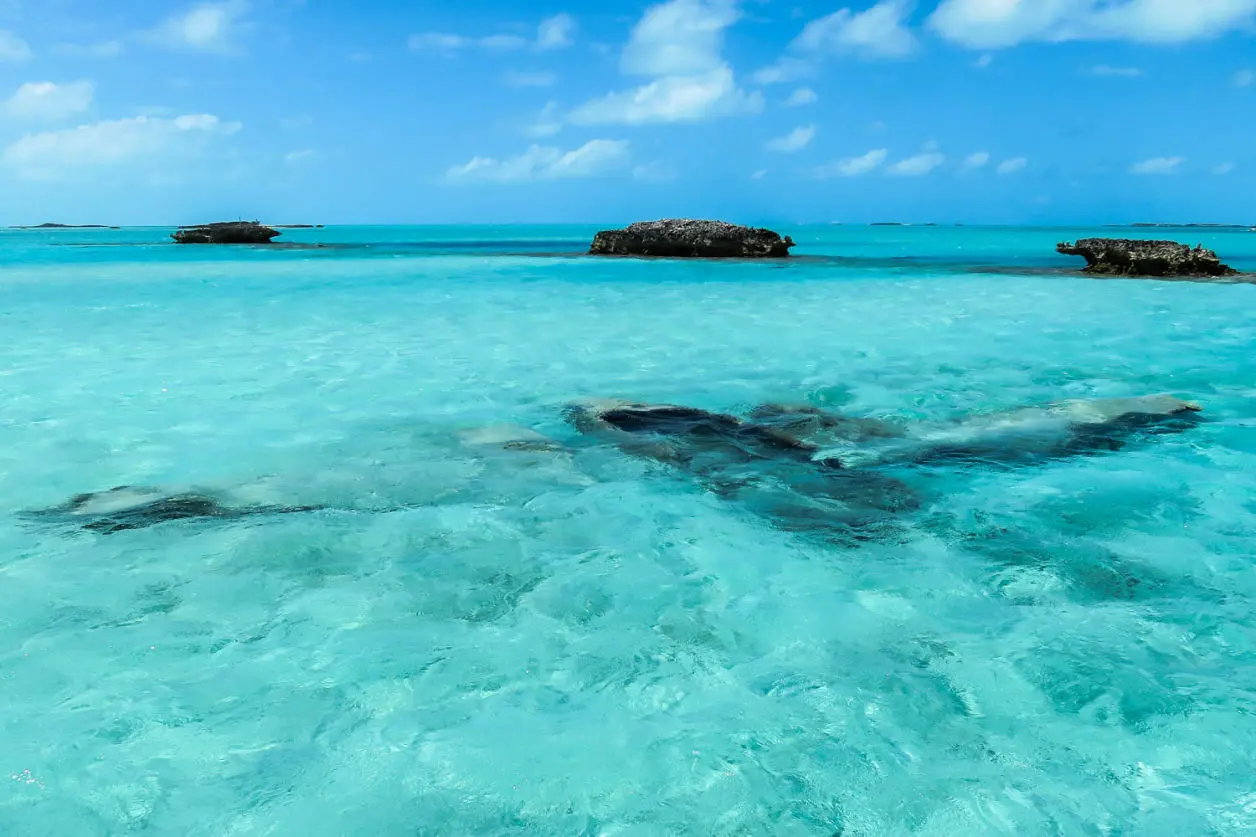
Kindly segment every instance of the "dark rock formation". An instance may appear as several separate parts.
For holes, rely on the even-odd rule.
[[[570,407],[567,418],[582,434],[614,445],[630,455],[666,464],[723,499],[731,500],[789,530],[818,533],[844,543],[899,537],[902,515],[921,507],[924,499],[916,487],[882,471],[883,466],[906,478],[917,467],[999,468],[1040,466],[1056,460],[1110,453],[1150,438],[1189,431],[1200,423],[1200,405],[1165,395],[1071,402],[913,428],[882,421],[850,417],[806,405],[765,404],[753,409],[748,419],[683,406],[598,400]]]
[[[590,255],[678,257],[689,258],[779,258],[788,256],[795,242],[770,230],[736,225],[725,222],[683,219],[633,223],[625,229],[598,232],[592,244]]]
[[[1222,263],[1215,252],[1198,246],[1192,249],[1187,245],[1165,240],[1144,240],[1092,238],[1056,245],[1060,254],[1082,256],[1087,262],[1086,273],[1108,275],[1162,277],[1217,277],[1237,275],[1237,271]]]
[[[899,527],[893,517],[920,507],[920,500],[913,489],[901,481],[869,469],[843,470],[837,461],[815,459],[816,447],[777,428],[732,416],[684,406],[613,401],[595,401],[570,407],[567,418],[581,433],[613,444],[631,455],[663,463],[688,476],[722,499],[730,500],[788,530],[814,533],[850,546],[867,540],[898,537]]]
[[[224,222],[195,226],[181,227],[171,236],[178,244],[266,244],[281,233],[277,230],[253,221],[247,222]]]
[[[813,446],[822,447],[835,442],[858,443],[867,443],[875,440],[901,438],[907,434],[901,426],[878,419],[847,416],[806,404],[765,404],[754,408],[748,416],[759,426]]]
[[[663,444],[652,449],[656,458],[691,464],[705,457],[746,463],[758,460],[792,459],[809,463],[814,446],[768,426],[744,422],[733,416],[682,406],[609,401],[597,401],[587,404],[571,406],[567,416],[575,428],[586,434],[603,434],[622,442],[626,435],[649,435],[661,440],[686,440],[681,446]]]
[[[143,529],[169,522],[200,519],[235,520],[256,516],[300,513],[320,510],[318,506],[267,506],[231,507],[208,495],[193,492],[169,494],[157,488],[121,486],[106,491],[79,495],[59,506],[25,514],[32,519],[73,525],[85,530],[107,535],[130,530]]]

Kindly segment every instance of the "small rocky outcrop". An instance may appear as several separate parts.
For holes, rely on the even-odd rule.
[[[1075,243],[1063,242],[1057,246],[1058,253],[1085,257],[1087,265],[1083,272],[1105,275],[1158,277],[1220,277],[1238,275],[1237,271],[1222,263],[1215,252],[1199,246],[1193,248],[1173,241],[1092,238],[1079,240]]]
[[[672,257],[677,258],[784,258],[795,244],[792,239],[767,229],[747,227],[719,221],[671,219],[635,223],[623,229],[598,232],[589,251],[591,255]]]
[[[253,221],[248,222],[227,222],[181,227],[171,236],[179,244],[266,244],[282,233],[277,230]]]

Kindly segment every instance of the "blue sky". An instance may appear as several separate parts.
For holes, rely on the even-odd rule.
[[[1137,221],[1256,222],[1256,0],[885,0],[879,3],[770,0],[671,0],[665,3],[490,0],[237,0],[184,4],[146,0],[0,0],[0,223],[85,222],[165,224],[234,217],[325,223],[610,222],[678,214],[752,221],[1079,223]]]

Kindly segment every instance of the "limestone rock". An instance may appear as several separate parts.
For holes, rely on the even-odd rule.
[[[1091,238],[1056,245],[1060,254],[1082,256],[1087,262],[1085,272],[1094,274],[1159,277],[1217,277],[1238,275],[1236,271],[1221,262],[1216,253],[1198,246],[1194,248],[1173,241]]]
[[[688,258],[786,258],[794,244],[793,240],[770,230],[736,225],[719,221],[671,219],[635,223],[622,230],[610,230],[597,233],[590,249],[590,255],[675,257]]]
[[[171,236],[178,244],[266,244],[281,233],[277,230],[254,221],[242,222],[213,223],[195,226],[181,227]]]

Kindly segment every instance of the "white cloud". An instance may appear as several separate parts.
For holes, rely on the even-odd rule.
[[[757,180],[761,180],[767,177],[768,173],[769,173],[767,169],[762,169],[752,172],[751,179]]]
[[[994,56],[989,53],[984,53],[975,60],[974,66],[980,69],[988,68],[994,62]]]
[[[1008,175],[1016,173],[1024,169],[1028,166],[1028,159],[1023,157],[1017,157],[1003,161],[997,168],[997,173],[1001,175]]]
[[[177,117],[173,121],[174,127],[179,131],[216,131],[220,129],[227,134],[235,133],[243,126],[239,123],[233,123],[221,124],[218,117],[210,114],[190,114]]]
[[[1065,15],[1076,11],[1079,6],[1090,4],[1090,0],[1036,0],[1022,3],[1018,0],[943,0],[928,20],[928,25],[945,38],[970,47],[987,49],[1011,46],[1025,40],[1044,39],[1045,34],[1053,29]]]
[[[819,98],[813,89],[806,87],[802,87],[795,90],[785,102],[785,106],[790,107],[804,106],[815,103]]]
[[[543,108],[535,121],[524,128],[523,133],[527,136],[535,138],[544,138],[558,134],[562,129],[562,124],[558,116],[558,104],[552,100]]]
[[[813,126],[803,126],[795,129],[788,134],[771,140],[765,145],[768,150],[780,153],[794,153],[803,149],[811,143],[815,136],[817,129]]]
[[[849,158],[818,168],[815,173],[815,177],[823,179],[837,177],[854,177],[870,173],[880,167],[888,157],[888,149],[876,149],[858,157]]]
[[[816,71],[813,63],[792,57],[786,56],[771,65],[761,68],[753,74],[753,78],[756,83],[764,85],[783,83],[810,76]]]
[[[441,53],[451,57],[464,49],[479,49],[492,52],[504,52],[524,50],[530,47],[540,51],[548,51],[570,47],[574,42],[572,37],[576,29],[576,21],[568,14],[559,14],[544,20],[537,26],[535,40],[512,34],[499,34],[476,37],[440,32],[424,32],[411,35],[408,40],[409,49],[419,52]]]
[[[906,0],[884,0],[871,8],[857,13],[847,8],[810,22],[791,46],[797,50],[818,53],[839,53],[850,52],[869,57],[901,57],[913,53],[917,46],[916,38],[904,24],[912,8]]]
[[[1256,85],[1256,70],[1248,69],[1237,71],[1233,79],[1234,86],[1242,88]]]
[[[895,164],[888,169],[887,174],[898,176],[924,176],[943,164],[946,159],[944,154],[934,151],[930,151],[903,160]]]
[[[576,22],[573,17],[567,14],[559,14],[542,21],[538,27],[536,42],[537,48],[541,50],[551,50],[565,48],[571,46],[574,42],[572,37],[576,29]]]
[[[592,139],[576,150],[567,152],[547,168],[551,177],[590,177],[618,167],[628,161],[628,152],[629,144],[627,139]]]
[[[981,151],[973,153],[967,156],[964,161],[963,166],[964,170],[974,170],[979,169],[985,166],[989,163],[991,156],[988,152]]]
[[[117,57],[123,54],[125,48],[121,42],[116,40],[87,45],[63,43],[54,47],[54,52],[58,57],[75,58],[107,59]]]
[[[93,99],[94,87],[90,81],[80,81],[66,84],[58,84],[51,82],[39,82],[23,84],[3,106],[0,112],[16,119],[43,121],[56,121],[87,110]]]
[[[33,57],[33,53],[28,44],[12,32],[5,30],[0,30],[0,62],[6,61],[17,62],[27,61]]]
[[[1182,163],[1186,161],[1183,157],[1159,157],[1137,163],[1132,166],[1130,172],[1137,175],[1163,175],[1176,173]]]
[[[1030,41],[1057,42],[1076,40],[1125,40],[1150,43],[1174,43],[1211,38],[1249,26],[1256,15],[1256,0],[1061,0],[942,0],[928,22],[930,27],[949,40],[976,49],[998,49]]]
[[[1212,171],[1214,175],[1223,176],[1229,174],[1235,170],[1236,166],[1233,162],[1227,162],[1218,165],[1213,168]]]
[[[527,126],[523,130],[523,134],[529,137],[539,139],[550,137],[560,133],[562,129],[562,124],[558,122],[553,122],[539,121]]]
[[[633,90],[613,93],[586,103],[571,113],[569,121],[584,125],[618,124],[635,125],[700,121],[709,118],[761,112],[764,106],[763,96],[758,92],[748,93],[736,86],[731,68],[723,66],[701,75],[663,77]]]
[[[632,171],[633,179],[641,181],[651,181],[656,182],[669,181],[675,179],[676,173],[674,169],[659,162],[654,162],[637,166]]]
[[[693,122],[719,117],[762,112],[765,103],[761,92],[749,93],[737,86],[732,68],[722,59],[723,32],[741,17],[734,0],[671,0],[648,8],[634,28],[621,57],[620,68],[625,75],[650,76],[652,80],[633,89],[613,92],[580,105],[569,114],[569,122],[585,125],[619,124],[634,125]]]
[[[1098,3],[1089,24],[1097,26],[1101,37],[1125,39],[1136,41],[1170,43],[1211,38],[1236,30],[1248,27],[1256,16],[1256,0],[1129,0],[1122,4]],[[1075,37],[1081,34],[1075,31],[1069,33]]]
[[[558,76],[551,72],[510,72],[505,75],[504,79],[507,84],[513,87],[548,87],[554,85],[558,80]]]
[[[858,12],[845,8],[809,22],[789,46],[790,53],[755,72],[753,78],[758,83],[764,85],[794,81],[814,75],[823,57],[830,54],[853,54],[866,58],[901,58],[913,53],[917,47],[917,38],[905,25],[912,8],[911,0],[883,0],[872,7]]]
[[[734,0],[672,0],[648,8],[633,30],[621,57],[621,71],[629,75],[662,76],[695,76],[715,71],[725,65],[721,57],[725,30],[739,20],[741,15]]]
[[[467,163],[449,170],[448,175],[452,180],[477,180],[504,183],[593,177],[623,168],[629,159],[629,141],[596,139],[572,151],[564,152],[557,148],[534,145],[522,154],[501,160],[487,157],[476,157]]]
[[[1129,67],[1114,67],[1104,64],[1094,66],[1090,70],[1090,74],[1097,76],[1136,78],[1142,75],[1141,69]]]
[[[196,155],[204,149],[204,142],[209,138],[234,134],[243,126],[237,122],[225,123],[210,114],[190,114],[171,119],[144,116],[100,122],[63,130],[26,135],[7,147],[0,156],[0,165],[27,179],[52,180],[65,178],[96,168],[113,168],[130,162],[142,162],[147,168],[180,153]]]
[[[317,157],[317,152],[313,149],[301,149],[290,152],[284,156],[284,161],[286,165],[295,165],[310,161]]]
[[[152,34],[156,40],[171,48],[210,52],[225,52],[233,48],[236,36],[248,7],[248,0],[224,0],[224,2],[211,2],[198,4],[185,12],[169,18],[160,25]]]
[[[511,35],[494,35],[478,38],[471,38],[454,34],[434,32],[428,32],[412,35],[408,42],[410,50],[422,52],[438,52],[452,55],[463,49],[472,48],[479,48],[489,51],[511,51],[524,49],[529,45],[529,41],[521,36]]]

